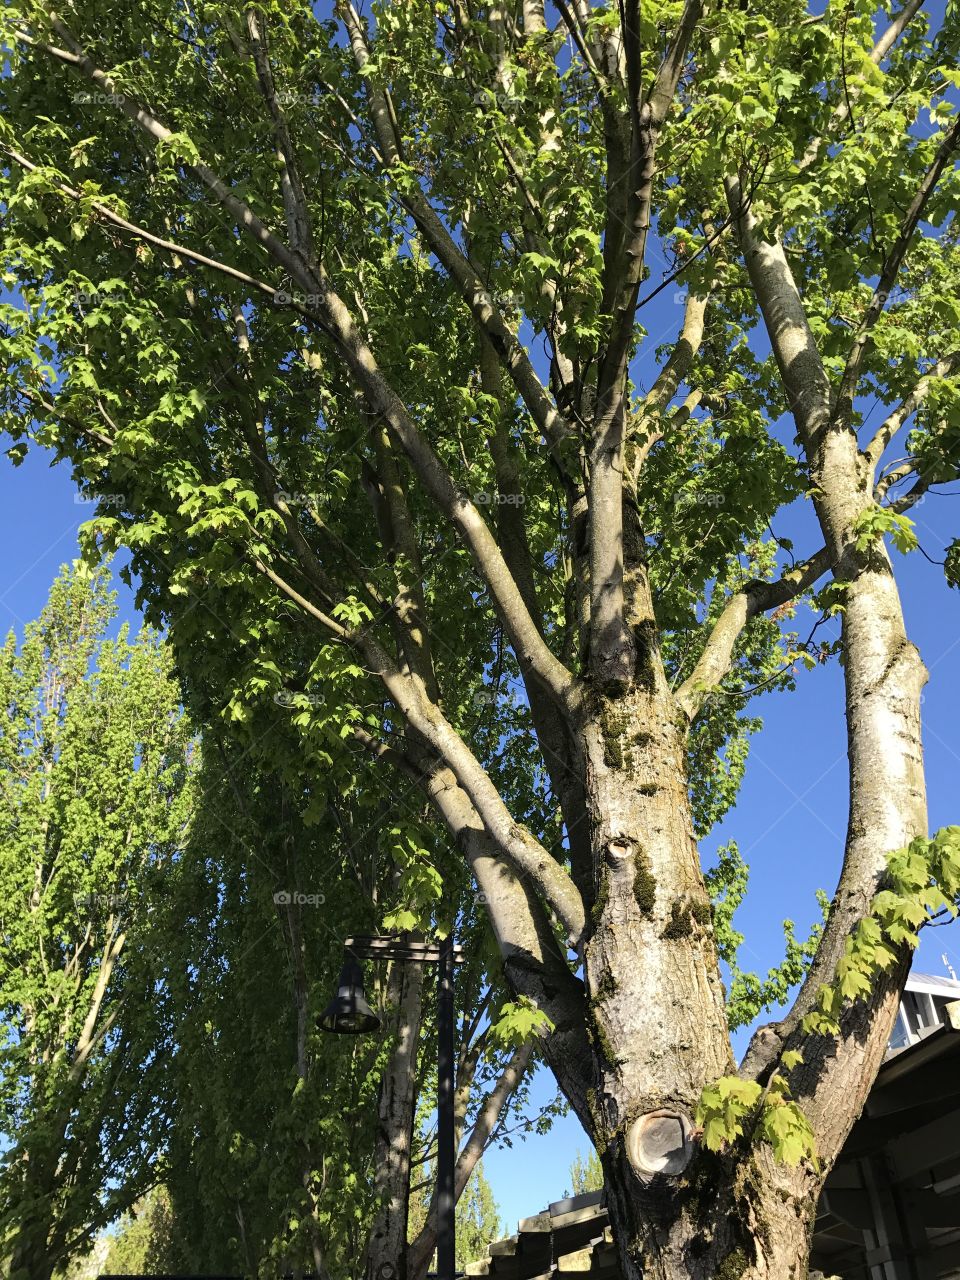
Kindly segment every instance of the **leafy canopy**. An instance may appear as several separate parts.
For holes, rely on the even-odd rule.
[[[844,581],[808,596],[830,564],[777,532],[782,511],[819,502],[810,464],[782,420],[797,407],[760,332],[760,302],[736,242],[730,182],[744,192],[759,243],[781,242],[827,375],[842,387],[853,335],[865,335],[845,425],[863,448],[864,483],[850,514],[859,556],[882,556],[881,539],[908,553],[918,542],[907,509],[959,473],[957,169],[943,164],[911,226],[893,285],[877,293],[927,175],[956,149],[959,22],[953,5],[937,27],[921,11],[879,52],[873,2],[856,0],[815,15],[797,0],[750,8],[639,4],[629,87],[608,59],[620,13],[607,5],[555,15],[411,0],[318,16],[308,4],[268,4],[240,15],[216,2],[188,8],[83,0],[65,21],[34,0],[3,11],[10,70],[0,83],[5,301],[0,309],[0,407],[17,458],[30,438],[67,459],[98,512],[86,531],[89,558],[125,545],[151,621],[168,627],[192,702],[253,748],[267,707],[283,705],[292,731],[277,761],[289,781],[318,770],[342,793],[359,797],[360,758],[398,768],[387,788],[427,790],[447,829],[425,812],[393,842],[402,882],[388,922],[450,926],[455,905],[443,901],[443,842],[466,846],[482,826],[514,871],[522,855],[563,887],[568,862],[587,919],[596,888],[579,859],[584,838],[543,693],[590,665],[584,482],[603,470],[588,429],[622,347],[622,469],[615,506],[627,570],[651,589],[652,611],[635,629],[655,632],[669,682],[691,714],[687,759],[694,827],[703,838],[734,803],[756,717],[746,712],[755,694],[792,687],[798,669],[831,657],[815,626],[844,607]],[[646,259],[630,247],[630,170],[611,121],[630,121],[627,97],[654,96],[677,24],[689,37],[640,222]],[[815,945],[789,936],[786,963],[764,981],[734,974],[732,1021],[744,1021],[798,978]],[[908,942],[919,904],[906,867],[880,912],[882,928]],[[792,1158],[803,1139],[787,1095],[770,1088],[761,1121]],[[478,822],[450,817],[444,768],[469,779]],[[725,662],[704,661],[735,602],[745,611]],[[757,1100],[733,1086],[710,1099],[736,1123]],[[742,881],[729,857],[714,878],[723,918]],[[850,943],[873,963],[885,944],[868,929]],[[815,627],[793,633],[792,611],[809,598]],[[508,1020],[531,1034],[533,1009],[516,1001]],[[947,580],[957,585],[957,542],[944,552]],[[624,253],[639,275],[625,289],[618,273]],[[852,956],[843,997],[856,993],[859,960]]]

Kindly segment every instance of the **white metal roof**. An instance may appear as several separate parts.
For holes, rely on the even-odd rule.
[[[954,999],[960,999],[960,981],[944,976],[915,973],[911,972],[905,986],[905,990],[936,995],[948,996]]]

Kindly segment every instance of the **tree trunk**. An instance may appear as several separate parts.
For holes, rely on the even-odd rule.
[[[739,1239],[718,1205],[719,1180],[705,1191],[706,1165],[715,1158],[697,1148],[694,1117],[703,1086],[734,1070],[708,896],[700,868],[687,794],[685,726],[679,719],[655,651],[646,650],[634,689],[597,697],[583,725],[582,738],[596,881],[584,966],[596,1085],[588,1098],[590,1127],[603,1163],[624,1279],[722,1274],[707,1268],[736,1247]]]
[[[712,924],[712,913],[693,832],[686,771],[687,725],[667,684],[655,638],[649,597],[642,569],[636,568],[627,580],[637,654],[634,679],[628,688],[610,686],[594,696],[582,721],[580,736],[595,884],[583,962],[595,1085],[588,1097],[588,1126],[602,1160],[611,1221],[624,1280],[789,1280],[806,1276],[812,1221],[821,1179],[812,1169],[776,1166],[769,1149],[744,1139],[719,1157],[701,1145],[694,1117],[704,1086],[735,1071]]]
[[[374,1153],[375,1187],[380,1201],[368,1240],[364,1275],[367,1280],[406,1280],[407,1233],[410,1183],[410,1164],[416,1095],[417,1048],[422,1012],[423,969],[421,965],[398,962],[391,967],[389,1003],[396,1009],[396,1032],[393,1050],[385,1070],[380,1092],[377,1133]]]
[[[21,1195],[24,1203],[19,1210],[19,1221],[10,1258],[10,1280],[51,1280],[56,1260],[51,1254],[49,1242],[53,1227],[51,1203],[53,1192],[53,1180],[37,1169],[35,1161],[32,1166],[28,1164],[26,1175],[21,1185]]]
[[[819,1180],[813,1173],[776,1165],[768,1148],[741,1148],[721,1157],[699,1148],[684,1173],[677,1178],[655,1177],[639,1181],[621,1144],[606,1154],[604,1166],[611,1220],[619,1247],[623,1280],[806,1280],[812,1227]]]
[[[53,1264],[49,1257],[42,1231],[33,1236],[26,1227],[19,1232],[12,1256],[10,1276],[10,1280],[51,1280],[53,1272]]]
[[[585,958],[590,1030],[598,1067],[597,1128],[610,1137],[643,1115],[670,1105],[685,1113],[689,1121],[704,1084],[733,1069],[723,992],[712,934],[711,910],[693,836],[687,793],[684,734],[674,721],[674,710],[658,690],[638,689],[616,700],[602,698],[584,732],[596,885]]]

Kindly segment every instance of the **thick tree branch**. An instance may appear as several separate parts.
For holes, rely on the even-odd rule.
[[[887,509],[899,514],[909,511],[917,505],[927,492],[933,482],[932,476],[921,474],[907,492],[899,497],[894,499],[887,504]]]
[[[70,1067],[70,1081],[72,1085],[79,1084],[88,1060],[106,1033],[106,1028],[96,1029],[101,1010],[113,971],[126,940],[126,934],[112,917],[108,921],[108,935],[87,1014],[78,1037]]]
[[[804,1064],[791,1078],[794,1094],[804,1107],[828,1165],[847,1131],[835,1122],[837,1113],[852,1119],[857,1111],[848,1104],[851,1084],[862,1088],[880,1063],[906,967],[900,964],[876,982],[869,996],[852,1011],[840,1037],[828,1047],[813,1043],[800,1029],[801,1019],[813,1008],[822,984],[832,982],[851,931],[866,914],[883,879],[887,855],[926,830],[927,820],[921,755],[919,700],[926,674],[915,646],[908,639],[889,557],[881,546],[863,554],[856,546],[856,521],[872,501],[872,475],[850,424],[850,399],[834,416],[830,386],[781,243],[764,240],[742,195],[738,177],[727,181],[727,192],[746,263],[806,455],[813,500],[835,575],[844,583],[842,637],[850,777],[850,808],[842,870],[832,908],[814,960],[791,1010],[783,1022],[756,1035],[745,1060],[745,1069],[761,1079],[783,1048],[803,1045]],[[887,289],[909,243],[922,203],[915,200],[883,276]],[[855,387],[865,344],[847,366]],[[873,320],[883,302],[875,297]]]
[[[537,592],[533,560],[523,514],[523,494],[519,467],[511,431],[510,406],[503,392],[498,358],[492,347],[481,335],[480,368],[483,391],[500,399],[502,412],[489,441],[498,491],[497,516],[499,543],[531,616],[536,619],[542,616]],[[570,848],[574,880],[586,901],[593,890],[588,824],[582,820],[587,804],[582,778],[575,764],[569,725],[552,700],[545,696],[522,668],[531,715],[552,788],[559,798]]]
[[[817,439],[830,423],[831,393],[830,383],[810,328],[801,297],[780,240],[762,235],[739,175],[726,178],[725,186],[731,214],[749,277],[756,295],[798,432],[809,454],[815,447]]]
[[[584,1124],[591,1124],[587,1093],[593,1083],[589,1067],[589,1052],[583,1020],[585,1009],[583,984],[574,976],[560,950],[539,901],[527,879],[517,876],[488,832],[475,806],[450,769],[440,762],[428,770],[408,754],[379,742],[364,729],[353,726],[354,737],[369,751],[401,771],[421,788],[465,854],[485,903],[510,986],[516,994],[528,996],[549,1016],[555,1028],[546,1039],[545,1052],[563,1090]]]
[[[608,93],[610,86],[605,74],[598,66],[589,48],[583,31],[574,13],[563,0],[553,0],[576,48],[597,89],[598,98],[603,101]]]
[[[375,506],[384,547],[395,568],[396,586],[393,609],[401,628],[401,646],[410,670],[421,678],[431,700],[438,701],[439,693],[433,659],[426,604],[423,588],[423,573],[419,544],[409,510],[403,478],[393,452],[393,444],[386,426],[381,421],[371,422],[370,433],[373,439],[374,472],[369,492]],[[401,574],[400,567],[409,565],[411,580],[407,581],[407,574]]]
[[[656,149],[702,7],[701,0],[686,0],[683,13],[647,100],[640,103],[639,50],[639,11],[635,2],[628,6],[624,34],[633,128],[628,179],[632,193],[628,210],[628,229],[621,245],[618,238],[604,253],[616,255],[616,264],[608,258],[610,278],[616,282],[609,339],[600,361],[591,441],[589,503],[591,600],[589,660],[591,672],[601,685],[626,685],[633,674],[635,642],[625,619],[623,524],[623,452],[626,424],[626,372],[634,332],[635,316],[652,208]]]
[[[695,718],[710,692],[730,670],[737,641],[748,623],[760,614],[789,602],[805,591],[831,567],[831,558],[825,546],[813,556],[799,564],[774,582],[754,581],[730,597],[708,638],[706,646],[692,673],[675,691],[676,700],[691,721]]]
[[[414,470],[438,508],[460,534],[487,585],[519,660],[564,709],[572,708],[578,697],[576,681],[566,667],[552,654],[525,605],[521,593],[488,526],[474,504],[459,491],[427,442],[420,435],[399,398],[382,376],[367,345],[357,331],[345,306],[324,280],[323,309],[350,368],[366,394],[371,406],[384,417],[402,446]]]
[[[873,501],[879,504],[883,502],[891,489],[913,475],[918,471],[919,464],[913,459],[909,459],[892,468],[880,477],[873,491]]]
[[[708,297],[690,293],[686,299],[682,329],[675,345],[649,392],[645,395],[630,425],[625,460],[625,472],[631,489],[636,489],[642,467],[652,448],[664,438],[666,426],[677,427],[683,424],[703,399],[702,392],[693,391],[666,420],[663,413],[685,379],[702,343]]]
[[[913,389],[883,422],[863,452],[872,470],[878,465],[885,450],[906,422],[923,403],[937,380],[947,377],[960,367],[960,352],[954,352],[938,361],[930,371],[921,378]]]
[[[286,120],[277,98],[269,56],[265,19],[262,13],[252,6],[246,10],[246,25],[261,90],[274,126],[278,159],[281,165],[281,189],[286,218],[289,242],[308,267],[314,266],[312,226],[294,147]]]
[[[658,374],[650,390],[643,399],[643,410],[654,409],[661,410],[667,407],[676,394],[680,385],[686,377],[703,341],[709,295],[690,291],[685,301],[683,322],[680,334],[666,362]]]
[[[489,775],[456,730],[426,694],[422,679],[402,673],[366,627],[348,630],[340,626],[257,557],[251,557],[257,569],[327,631],[360,654],[369,673],[379,678],[412,731],[449,767],[496,846],[500,856],[531,883],[565,927],[571,947],[581,946],[586,920],[583,899],[567,872],[525,828],[517,824]]]
[[[646,101],[640,101],[640,74],[639,5],[633,0],[627,10],[624,34],[628,76],[630,83],[632,131],[629,170],[623,177],[629,191],[626,234],[623,240],[605,248],[605,256],[616,254],[610,261],[608,271],[616,290],[612,298],[613,320],[598,382],[598,413],[603,414],[609,411],[605,401],[611,390],[619,387],[625,360],[633,338],[635,309],[644,263],[646,242],[650,227],[656,148],[675,94],[689,46],[703,7],[701,0],[686,0],[681,17]]]
[[[871,61],[878,66],[890,51],[909,23],[922,7],[924,0],[908,0],[902,10],[891,22],[873,48],[870,54]]]

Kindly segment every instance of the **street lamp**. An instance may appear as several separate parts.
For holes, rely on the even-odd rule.
[[[387,936],[347,937],[344,944],[347,959],[341,972],[336,995],[318,1021],[322,1030],[335,1033],[357,1034],[377,1029],[382,1023],[364,998],[360,958],[438,965],[438,1078],[437,1239],[438,1280],[455,1280],[455,1200],[454,1196],[455,1136],[454,1092],[455,1088],[453,974],[455,964],[463,962],[462,948],[455,945],[450,935],[437,945],[411,939]]]
[[[378,1030],[382,1021],[371,1009],[364,996],[362,970],[356,958],[349,955],[343,966],[338,983],[337,993],[319,1018],[320,1027],[326,1031],[342,1034],[357,1034]]]

